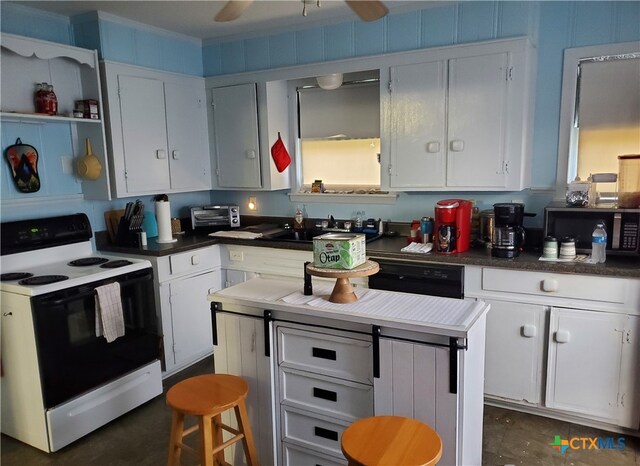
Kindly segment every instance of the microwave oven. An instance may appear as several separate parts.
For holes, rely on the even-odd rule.
[[[191,217],[192,229],[211,227],[229,227],[236,228],[240,226],[239,205],[207,205],[209,206],[191,207]]]
[[[598,221],[603,221],[607,232],[607,244],[606,248],[607,254],[616,255],[640,255],[640,209],[628,209],[608,207],[568,207],[562,202],[554,202],[545,207],[544,230],[544,236],[554,236],[559,240],[565,236],[575,237],[576,243],[576,251],[580,253],[591,253],[591,235]]]

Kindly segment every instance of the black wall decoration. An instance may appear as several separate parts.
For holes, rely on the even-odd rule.
[[[12,172],[12,175],[17,188],[20,192],[27,193],[37,192],[41,185],[38,173],[38,153],[35,147],[27,144],[23,144],[19,137],[15,144],[8,147],[5,151],[5,156]]]

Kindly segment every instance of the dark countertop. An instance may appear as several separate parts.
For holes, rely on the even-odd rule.
[[[464,253],[447,255],[431,253],[427,254],[407,253],[399,252],[407,244],[405,236],[384,237],[367,244],[367,255],[372,259],[386,259],[406,260],[427,263],[439,263],[482,266],[520,270],[623,277],[640,278],[640,257],[630,257],[608,256],[605,264],[594,264],[539,261],[540,251],[522,252],[519,257],[512,259],[492,258],[489,248],[472,249]],[[247,246],[278,248],[282,249],[311,251],[312,247],[311,243],[301,243],[268,239],[247,240],[224,238],[213,238],[206,235],[180,235],[176,243],[162,244],[157,243],[156,238],[149,238],[147,246],[138,248],[117,246],[109,243],[106,232],[96,232],[96,246],[100,251],[159,257],[188,251],[199,248],[217,244],[235,244]]]

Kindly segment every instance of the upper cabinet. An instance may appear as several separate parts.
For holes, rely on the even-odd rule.
[[[224,189],[280,190],[290,188],[290,167],[279,173],[271,156],[271,148],[278,139],[279,133],[292,158],[293,152],[289,146],[289,118],[287,88],[287,81],[255,82],[226,86],[216,86],[215,80],[211,79],[208,84],[209,110],[209,134],[212,152],[212,160],[214,164],[213,183],[214,188]]]
[[[383,105],[382,158],[382,187],[391,190],[493,190],[520,190],[529,187],[532,129],[534,57],[532,45],[525,38],[474,45],[443,48],[424,53],[420,62],[401,63],[388,68],[389,88],[381,87]]]
[[[1,37],[1,70],[2,102],[1,121],[3,150],[14,143],[19,136],[23,143],[34,145],[39,152],[38,171],[42,184],[39,192],[26,194],[35,199],[39,198],[82,194],[85,199],[110,200],[110,185],[104,127],[98,59],[96,51],[3,33]],[[35,112],[34,95],[36,82],[46,82],[53,85],[58,103],[58,114],[51,116]],[[91,142],[93,153],[98,159],[102,169],[96,180],[80,180],[74,169],[77,159],[85,154],[85,142],[88,138]],[[73,118],[73,111],[77,100],[96,99],[99,119]],[[12,189],[11,174],[4,173],[3,177],[2,200],[25,200],[25,194]]]
[[[107,125],[110,148],[112,153],[111,164],[115,197],[129,197],[134,195],[209,190],[211,186],[211,174],[205,103],[204,79],[196,77],[156,71],[134,66],[104,62],[101,68],[105,85]]]

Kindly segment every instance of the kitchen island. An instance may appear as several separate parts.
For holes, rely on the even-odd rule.
[[[443,441],[443,454],[440,465],[481,464],[485,327],[485,319],[489,306],[479,301],[468,301],[357,288],[357,302],[346,304],[330,303],[327,298],[333,286],[326,282],[314,283],[314,294],[305,297],[301,280],[255,278],[246,282],[209,295],[211,303],[216,371],[245,377],[250,386],[248,406],[262,464],[347,464],[340,450],[340,435],[349,424],[360,418],[375,415],[398,415],[416,418],[436,429]],[[242,454],[230,451],[228,461],[236,465]]]

